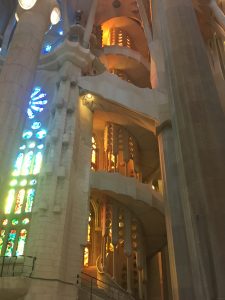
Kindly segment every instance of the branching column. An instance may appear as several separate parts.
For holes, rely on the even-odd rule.
[[[38,62],[45,32],[46,32],[50,23],[50,15],[53,8],[56,4],[55,1],[38,0],[34,7],[29,10],[18,9],[19,22],[18,23],[0,76],[0,137],[1,135],[0,144],[0,179],[2,185],[4,179],[7,180],[6,175],[8,171],[8,168],[11,163],[12,157],[21,134],[25,118],[26,109],[28,104],[36,69]]]
[[[225,169],[225,141],[224,137],[225,127],[225,118],[221,107],[206,53],[206,48],[203,42],[191,0],[161,0],[163,4],[162,32],[163,48],[166,64],[167,75],[170,80],[169,85],[171,111],[177,149],[179,175],[182,181],[182,195],[192,208],[192,219],[197,235],[195,243],[199,248],[199,257],[203,258],[202,273],[206,275],[207,281],[204,289],[214,282],[209,297],[221,300],[225,299],[225,254],[224,228],[225,212],[225,191],[224,187]],[[208,299],[204,296],[196,299]]]

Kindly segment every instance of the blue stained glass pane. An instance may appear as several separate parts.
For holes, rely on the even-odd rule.
[[[18,149],[22,150],[26,149],[26,145],[23,145]]]
[[[24,154],[23,153],[19,153],[16,160],[14,167],[14,169],[12,175],[15,176],[19,176],[21,171],[22,166],[24,157]]]
[[[44,129],[41,130],[36,133],[36,137],[39,139],[42,139],[46,137],[47,131]]]
[[[30,108],[28,108],[27,111],[28,117],[31,119],[33,119],[35,116]]]
[[[46,100],[41,100],[39,101],[34,101],[33,104],[38,105],[46,105],[48,101]]]
[[[32,93],[30,98],[32,98],[36,95],[41,91],[41,88],[37,87],[33,90],[35,91]]]
[[[42,93],[40,94],[36,97],[32,97],[32,102],[35,102],[35,100],[38,100],[43,98],[47,96],[46,95],[45,93]]]
[[[36,147],[41,150],[42,148],[43,150],[44,146],[45,145],[41,144]]]
[[[33,133],[33,132],[29,130],[25,130],[27,131],[24,131],[22,136],[24,140],[25,139],[30,139],[32,137]]]
[[[31,108],[35,111],[38,112],[42,112],[43,110],[43,108],[32,105],[31,104]]]
[[[41,123],[39,122],[34,122],[31,127],[31,128],[35,130],[40,128],[41,127]]]
[[[33,119],[37,113],[38,113],[42,112],[44,108],[43,108],[47,103],[48,102],[46,98],[44,98],[48,95],[42,91],[40,87],[36,87],[30,98],[29,107],[27,110],[28,117],[31,119]]]

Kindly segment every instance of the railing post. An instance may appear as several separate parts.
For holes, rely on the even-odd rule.
[[[2,265],[0,277],[1,276],[2,278],[4,265],[5,256],[3,256]]]
[[[91,287],[90,300],[92,300],[92,283],[93,279],[91,277]]]

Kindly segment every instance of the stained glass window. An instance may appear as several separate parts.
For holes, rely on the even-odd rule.
[[[27,235],[27,231],[26,229],[22,229],[20,232],[19,236],[17,249],[16,254],[16,256],[23,255],[24,251],[24,249],[26,241]]]
[[[1,254],[4,242],[5,234],[5,230],[1,230],[0,233],[0,256]]]
[[[11,230],[8,236],[7,246],[6,247],[5,256],[12,256],[13,252],[13,250],[16,238],[16,230]]]
[[[91,165],[91,169],[96,171],[97,169],[97,145],[96,140],[94,136],[92,136],[92,150]]]
[[[45,146],[45,139],[47,132],[44,125],[42,113],[48,102],[46,93],[39,87],[35,87],[31,95],[27,112],[27,117],[24,130],[21,137],[21,141],[12,170],[11,177],[9,181],[8,191],[6,195],[5,202],[4,215],[0,215],[0,255],[10,256],[15,255],[23,255],[26,241],[27,240],[31,214],[36,192],[36,188],[38,183],[38,176],[40,172],[43,159],[43,153]],[[20,229],[22,225],[24,229]]]

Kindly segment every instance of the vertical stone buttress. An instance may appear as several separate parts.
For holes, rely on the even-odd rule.
[[[37,257],[32,277],[32,285],[25,299],[72,299],[76,298],[76,279],[81,269],[84,245],[86,244],[87,228],[89,212],[89,182],[91,159],[92,113],[83,103],[79,93],[79,88],[76,83],[76,79],[80,74],[80,69],[70,63],[66,62],[60,71],[59,80],[52,106],[46,150],[45,159],[35,202],[31,224],[28,243],[25,254]],[[67,69],[72,69],[73,79],[68,75]]]
[[[182,186],[182,197],[190,204],[192,211],[192,220],[196,233],[195,245],[198,245],[199,257],[206,295],[197,299],[225,299],[225,254],[224,230],[225,208],[223,183],[225,176],[225,142],[224,138],[225,126],[225,121],[210,68],[204,44],[200,32],[191,0],[173,0],[175,1],[162,0],[163,6],[163,12],[161,36],[163,43],[163,48],[169,85],[169,97],[172,115],[172,121],[175,132],[178,160],[178,168]]]

